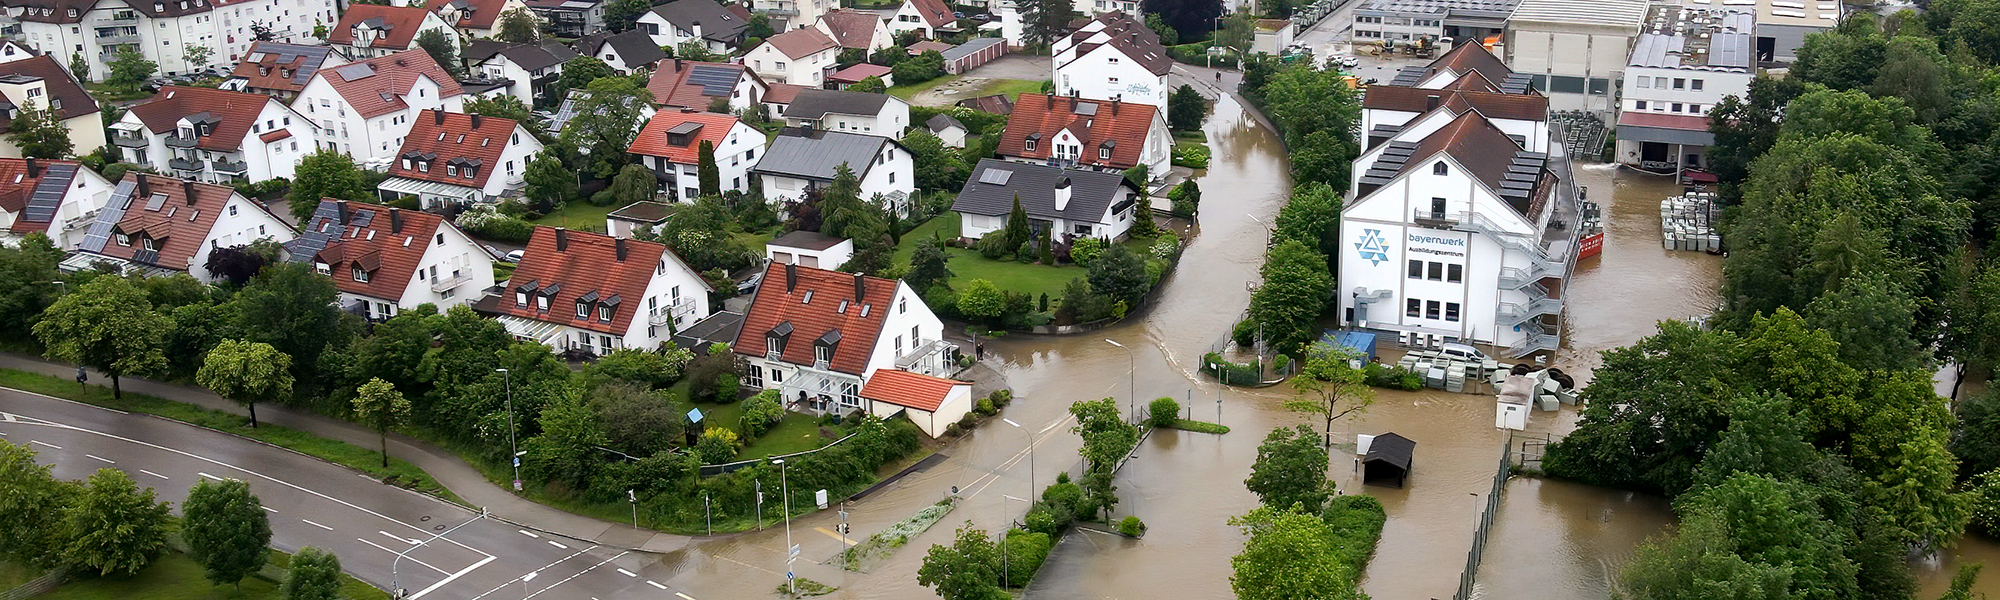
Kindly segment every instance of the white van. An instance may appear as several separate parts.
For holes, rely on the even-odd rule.
[[[1477,349],[1469,345],[1454,343],[1446,343],[1441,345],[1439,351],[1446,357],[1468,362],[1482,362],[1490,359]]]

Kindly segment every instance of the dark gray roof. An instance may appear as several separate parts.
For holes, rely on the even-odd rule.
[[[891,98],[888,94],[842,91],[809,88],[800,91],[784,113],[785,118],[810,119],[821,119],[828,113],[875,116]]]
[[[825,250],[846,241],[846,238],[841,238],[810,231],[796,230],[777,237],[770,241],[768,245],[773,246],[797,248],[804,248],[814,250]]]
[[[1383,462],[1407,471],[1411,465],[1413,457],[1415,442],[1395,433],[1385,433],[1374,438],[1367,453],[1362,462],[1366,463],[1375,462]]]
[[[499,53],[499,51],[514,44],[493,39],[475,38],[469,40],[462,48],[461,57],[471,63],[476,64],[484,61]]]
[[[665,203],[649,201],[638,201],[613,211],[607,214],[608,218],[640,223],[655,224],[663,222],[676,211],[677,207]]]
[[[715,343],[733,343],[744,323],[745,315],[741,313],[720,311],[673,335],[671,339],[677,347],[685,348],[705,354],[707,345]]]
[[[556,65],[563,64],[579,55],[573,50],[554,41],[546,41],[536,44],[520,44],[507,46],[496,53],[505,57],[519,67],[530,72]],[[620,49],[621,56],[625,56],[624,51]]]
[[[941,53],[943,59],[948,63],[984,50],[994,45],[1005,42],[1005,38],[976,38]]]
[[[307,83],[325,61],[331,50],[331,46],[313,46],[265,41],[260,41],[253,44],[245,60],[252,62],[260,62],[263,54],[274,54],[278,64],[288,64],[300,57],[306,58],[290,80],[293,84],[302,86]]]
[[[739,42],[747,23],[714,0],[675,0],[670,3],[654,6],[652,12],[679,28],[692,32],[694,24],[701,25],[701,36],[706,39],[727,44]]]
[[[636,68],[667,58],[666,53],[653,43],[651,37],[638,28],[621,33],[601,33],[585,36],[575,42],[575,48],[579,54],[596,56],[600,47],[609,44],[628,67]]]
[[[825,181],[832,181],[839,165],[845,163],[859,177],[864,177],[885,144],[895,144],[893,140],[879,136],[823,131],[799,132],[788,129],[775,139],[753,172]]]
[[[928,130],[934,133],[942,131],[947,128],[952,127],[957,127],[963,130],[967,129],[965,125],[948,114],[940,113],[927,120],[925,124]]]
[[[1010,214],[1015,197],[1019,198],[1025,212],[1035,218],[1098,222],[1114,204],[1126,201],[1132,189],[1122,174],[1066,169],[1038,164],[1009,162],[991,158],[980,160],[950,210],[962,213],[989,216]],[[1055,209],[1055,188],[1063,177],[1071,181],[1071,197],[1062,211]]]

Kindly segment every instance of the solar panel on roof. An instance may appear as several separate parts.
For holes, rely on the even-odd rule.
[[[110,202],[99,211],[97,219],[91,226],[80,246],[83,251],[100,252],[109,239],[113,226],[121,219],[135,185],[133,181],[121,181],[115,190]]]
[[[143,249],[143,248],[134,252],[132,259],[133,261],[145,264],[157,264],[159,256],[157,250]]]
[[[23,220],[36,223],[52,222],[64,196],[78,169],[77,165],[58,164],[49,166],[44,172],[24,211]]]
[[[1075,106],[1074,114],[1082,116],[1094,116],[1097,111],[1097,104],[1079,103]]]
[[[703,95],[715,97],[728,96],[739,78],[739,73],[734,69],[711,66],[693,66],[687,78],[689,84],[701,86]]]
[[[356,210],[349,223],[357,227],[365,228],[369,226],[377,211],[371,210]]]
[[[981,183],[1005,186],[1011,178],[1012,172],[1007,170],[989,168],[981,174],[979,181]]]
[[[336,74],[340,75],[344,81],[354,81],[374,74],[374,70],[371,64],[365,63],[357,63],[346,65],[335,69]]]

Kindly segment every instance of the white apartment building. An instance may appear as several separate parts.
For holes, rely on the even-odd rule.
[[[131,48],[158,64],[159,71],[169,74],[187,73],[210,67],[233,65],[257,39],[260,31],[268,32],[273,41],[297,43],[318,42],[312,37],[315,26],[330,25],[338,20],[336,0],[104,0],[90,3],[70,0],[25,0],[5,4],[5,11],[19,23],[22,38],[37,49],[68,63],[69,57],[80,54],[91,67],[86,79],[100,82],[120,50]],[[190,63],[189,49],[198,47],[211,50],[205,60]]]
[[[197,87],[169,86],[161,89],[150,101],[134,106],[112,127],[112,140],[125,161],[146,165],[181,178],[214,183],[226,183],[236,180],[261,181],[277,177],[292,178],[296,162],[316,149],[317,127],[277,99],[267,95]]]
[[[452,204],[463,206],[494,202],[510,191],[523,188],[527,163],[542,150],[543,144],[524,127],[509,119],[454,113],[433,109],[420,112],[387,171],[389,176],[378,187],[385,201],[401,196],[414,196],[426,210]]]
[[[762,157],[767,138],[763,132],[742,122],[733,115],[698,112],[686,108],[681,111],[662,111],[655,114],[635,137],[628,151],[639,158],[640,163],[653,170],[663,186],[679,200],[692,203],[699,195],[699,153],[701,142],[711,144],[718,170],[720,191],[749,191],[751,184],[750,173]]]
[[[814,88],[820,87],[836,62],[841,49],[841,45],[825,32],[815,28],[808,27],[774,35],[745,55],[743,62],[767,82],[790,84]]]
[[[731,350],[747,363],[742,383],[753,390],[778,389],[788,410],[818,414],[874,411],[860,394],[863,387],[879,370],[901,370],[930,375],[947,375],[955,345],[944,340],[943,324],[905,282],[797,265],[767,264]]]
[[[297,236],[294,230],[262,205],[239,195],[234,188],[129,171],[118,184],[107,204],[98,210],[90,228],[71,256],[60,265],[66,271],[88,270],[104,264],[117,268],[118,272],[151,276],[185,272],[205,283],[217,280],[205,267],[210,253],[217,248],[243,246],[262,239],[285,243]]]
[[[1075,32],[1054,41],[1052,62],[1055,75],[1054,91],[1059,96],[1075,96],[1095,100],[1121,100],[1159,107],[1161,114],[1166,114],[1168,87],[1166,77],[1173,62],[1153,31],[1124,12],[1111,12],[1100,16]]]
[[[781,20],[791,29],[810,28],[828,11],[840,8],[840,3],[836,0],[752,0],[751,11],[768,14],[774,23]]]
[[[345,310],[372,321],[384,321],[401,312],[427,303],[441,310],[479,300],[482,291],[494,285],[492,255],[443,217],[430,213],[342,201],[322,200],[299,237],[285,244],[290,260],[312,264],[320,273],[331,277],[339,291],[339,305]]]
[[[1626,70],[1618,122],[1616,150],[1619,162],[1653,172],[1674,172],[1686,168],[1705,168],[1705,151],[1715,140],[1709,131],[1708,112],[1726,96],[1747,97],[1749,85],[1755,76],[1754,38],[1756,27],[1753,14],[1747,10],[1690,8],[1657,4],[1650,9],[1647,32],[1639,34]]]
[[[656,349],[678,331],[689,327],[712,313],[709,299],[710,285],[675,253],[660,244],[559,228],[537,227],[511,278],[501,286],[500,293],[481,300],[474,309],[495,316],[516,339],[545,344],[557,350],[599,355],[621,348]]]
[[[356,60],[387,55],[418,48],[416,40],[424,31],[439,31],[457,48],[460,44],[460,33],[436,13],[420,7],[365,4],[353,4],[345,9],[340,20],[329,32],[328,43],[349,58]]]
[[[292,105],[296,111],[320,127],[319,146],[343,153],[370,168],[386,169],[393,154],[401,147],[419,112],[441,108],[448,112],[462,112],[463,101],[460,85],[422,49],[413,49],[316,72]]]

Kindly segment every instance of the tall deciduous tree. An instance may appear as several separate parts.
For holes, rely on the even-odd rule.
[[[597,447],[610,443],[605,431],[598,423],[598,415],[586,404],[572,396],[558,400],[543,409],[537,421],[541,433],[526,440],[522,444],[526,453],[523,465],[542,480],[576,486],[586,483],[599,463],[596,459]]]
[[[1874,81],[1887,53],[1887,40],[1876,27],[1872,19],[1858,18],[1845,21],[1837,28],[1807,36],[1797,51],[1792,74],[1807,82],[1820,84],[1836,90],[1864,89]]]
[[[190,68],[203,68],[208,66],[209,59],[213,57],[216,49],[206,46],[194,45],[184,46],[183,55],[183,59]]]
[[[1007,596],[999,586],[1001,572],[998,549],[986,531],[974,528],[969,520],[956,533],[955,542],[950,546],[935,544],[929,549],[918,571],[918,584],[931,588],[944,600],[991,600]]]
[[[456,43],[440,29],[426,29],[416,36],[415,42],[420,47],[435,61],[455,77],[464,77],[464,65],[458,60],[458,49]]]
[[[45,309],[54,302],[68,284],[63,282],[58,266],[65,255],[44,233],[27,233],[14,247],[0,246],[0,338],[21,339],[32,334],[32,327],[42,316]]]
[[[1349,365],[1352,354],[1319,341],[1307,350],[1296,374],[1290,379],[1295,395],[1284,403],[1289,410],[1316,413],[1324,419],[1325,447],[1331,447],[1331,426],[1335,421],[1366,410],[1375,400],[1373,390],[1364,383],[1364,372]]]
[[[290,371],[292,359],[268,344],[235,340],[224,340],[209,352],[196,377],[197,382],[220,396],[245,405],[249,410],[251,428],[258,426],[254,406],[260,399],[283,398],[290,395],[294,380]]]
[[[1193,131],[1201,129],[1209,108],[1208,101],[1198,92],[1189,85],[1183,84],[1174,90],[1168,99],[1168,115],[1171,127],[1178,130]]]
[[[1280,352],[1295,355],[1320,336],[1321,331],[1317,323],[1318,316],[1324,311],[1335,284],[1322,255],[1295,239],[1285,239],[1271,249],[1261,270],[1262,283],[1252,296],[1249,308],[1249,318],[1261,326],[1264,339]]]
[[[561,133],[563,140],[587,154],[586,165],[596,178],[612,178],[623,165],[630,164],[626,151],[637,132],[642,109],[653,101],[652,93],[629,77],[605,77],[587,82],[588,96],[578,102],[577,116],[566,124]]]
[[[1079,16],[1074,3],[1067,0],[1026,0],[1020,4],[1025,37],[1030,45],[1046,47],[1066,31],[1068,24]]]
[[[956,309],[962,315],[990,323],[997,321],[1005,310],[1005,293],[996,285],[987,279],[973,279],[959,290]]]
[[[652,8],[649,0],[613,0],[604,7],[604,16],[605,26],[608,31],[614,33],[621,33],[633,28],[640,17]]]
[[[1265,506],[1281,510],[1291,508],[1310,513],[1319,511],[1334,491],[1334,485],[1325,475],[1330,460],[1328,450],[1308,427],[1300,425],[1291,428],[1274,428],[1260,446],[1250,476],[1244,483],[1247,489],[1258,495]]]
[[[61,527],[52,526],[61,522],[63,512],[80,492],[79,486],[53,478],[51,465],[38,464],[35,460],[36,452],[24,445],[15,445],[0,439],[0,491],[0,536],[0,558],[16,564],[49,567],[60,563],[67,544]]]
[[[293,384],[309,394],[321,387],[332,372],[320,369],[322,356],[328,348],[344,348],[355,333],[353,317],[342,313],[336,306],[339,292],[330,278],[319,274],[305,263],[284,262],[268,266],[230,302],[236,309],[245,340],[266,343],[292,359]]]
[[[599,58],[585,55],[574,58],[564,63],[561,74],[549,91],[551,102],[562,102],[569,90],[586,90],[591,82],[604,78],[617,77],[617,72]]]
[[[924,239],[918,241],[911,257],[910,270],[904,276],[905,281],[921,295],[936,285],[947,284],[954,275],[949,269],[948,263],[949,258],[934,240]]]
[[[529,105],[525,104],[521,98],[511,95],[495,95],[466,99],[463,104],[463,113],[508,119],[525,128],[540,139],[546,136],[541,124],[536,119]]]
[[[115,469],[103,468],[92,475],[63,520],[62,525],[68,544],[64,557],[68,564],[102,575],[118,573],[130,575],[143,569],[167,549],[167,532],[173,521],[167,503],[157,501],[151,488],[142,489],[124,473]]]
[[[962,186],[968,169],[965,159],[958,151],[945,145],[937,136],[922,128],[915,128],[901,140],[912,157],[917,187],[931,191],[956,190]]]
[[[52,110],[32,107],[20,109],[9,126],[7,138],[19,147],[23,156],[29,158],[58,159],[71,156],[74,150],[74,143],[67,128]]]
[[[77,293],[64,295],[46,310],[33,330],[46,349],[45,354],[48,358],[97,369],[112,379],[114,397],[122,398],[121,376],[150,373],[164,368],[163,335],[173,326],[168,318],[155,312],[142,291],[122,277],[100,276],[81,286]]]
[[[539,18],[523,6],[503,12],[500,18],[499,30],[496,35],[497,39],[512,43],[533,43],[540,38],[540,25]]]
[[[529,162],[524,178],[526,185],[524,192],[527,198],[537,206],[546,207],[543,212],[549,211],[560,205],[574,200],[578,192],[577,173],[566,168],[558,157],[551,153],[544,152]]]
[[[356,417],[378,432],[382,455],[382,465],[385,469],[388,465],[388,457],[386,449],[386,434],[387,430],[403,422],[408,416],[411,410],[409,402],[389,383],[380,379],[372,379],[359,387],[352,404]]]
[[[71,74],[81,81],[90,81],[90,62],[80,52],[72,53],[71,59],[68,64]]]
[[[1248,537],[1242,552],[1232,558],[1232,588],[1240,600],[1358,600],[1366,597],[1352,578],[1352,570],[1341,566],[1342,557],[1335,534],[1319,517],[1305,513],[1265,506],[1229,520],[1230,524],[1241,528]]]
[[[1164,33],[1161,34],[1163,44],[1171,45],[1176,41],[1186,40],[1192,42],[1206,37],[1214,25],[1214,19],[1224,14],[1225,8],[1222,0],[1147,0],[1142,3],[1143,12],[1147,14],[1147,22],[1156,32],[1160,28],[1154,25],[1155,16],[1164,24],[1171,27],[1180,39],[1169,41]]]
[[[108,70],[104,79],[106,85],[128,91],[137,91],[145,80],[157,72],[158,66],[156,62],[146,59],[144,55],[131,47],[126,47],[117,52],[114,59],[108,63]]]
[[[300,222],[308,221],[322,199],[361,201],[369,199],[369,193],[363,183],[360,169],[349,156],[331,149],[320,149],[301,159],[295,167],[295,175],[287,195],[292,215]]]
[[[707,140],[702,140],[698,147],[698,182],[699,192],[704,196],[713,196],[721,194],[719,167],[716,160],[713,143]]]
[[[286,576],[280,587],[282,600],[337,600],[340,596],[340,577],[342,569],[338,558],[332,553],[316,547],[304,547],[291,558]]]
[[[1154,283],[1146,265],[1146,256],[1130,250],[1122,244],[1113,244],[1089,262],[1086,276],[1092,289],[1117,301],[1125,303],[1127,309],[1137,307]]]
[[[1782,121],[1779,117],[1787,104],[1805,91],[1805,84],[1796,78],[1759,76],[1752,80],[1746,97],[1728,95],[1709,112],[1709,128],[1715,139],[1708,155],[1709,168],[1724,185],[1725,192],[1733,195],[1738,192],[1735,185],[1749,178],[1749,164],[1765,153],[1775,143]]]
[[[234,479],[213,481],[203,478],[191,489],[182,508],[184,520],[182,534],[190,549],[190,557],[203,566],[207,578],[214,584],[236,584],[262,567],[268,556],[266,549],[272,536],[267,513],[263,510],[260,499],[251,492],[246,482]]]
[[[620,169],[607,187],[592,198],[594,204],[609,206],[624,206],[635,202],[652,200],[657,190],[658,180],[654,173],[645,166],[637,164],[626,164]]]

